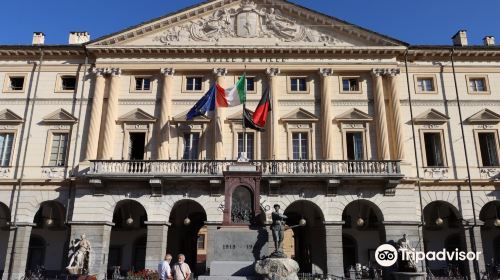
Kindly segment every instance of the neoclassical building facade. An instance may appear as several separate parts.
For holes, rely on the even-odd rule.
[[[208,274],[213,260],[224,260],[213,235],[229,226],[249,227],[234,213],[248,202],[261,226],[269,223],[273,204],[279,204],[293,226],[303,219],[308,223],[287,232],[285,251],[299,262],[301,272],[345,276],[356,263],[375,267],[374,251],[380,244],[397,241],[405,233],[418,250],[435,251],[445,249],[483,252],[478,261],[419,263],[419,269],[440,276],[452,271],[478,279],[488,265],[500,265],[500,165],[499,161],[500,85],[500,49],[489,35],[481,46],[469,46],[465,30],[457,33],[449,46],[415,46],[282,0],[229,1],[212,0],[92,41],[86,32],[71,32],[68,45],[46,45],[43,33],[35,33],[32,46],[0,46],[0,212],[0,269],[3,279],[17,279],[42,264],[50,275],[62,275],[67,267],[69,242],[85,234],[92,246],[89,273],[110,277],[117,266],[123,272],[155,267],[165,252],[185,254],[196,275]],[[215,82],[226,88],[231,86],[246,73],[247,108],[253,110],[266,90],[270,90],[272,108],[264,133],[242,128],[242,107],[217,108],[214,115],[187,120],[186,113]],[[254,172],[230,172],[244,146]]]

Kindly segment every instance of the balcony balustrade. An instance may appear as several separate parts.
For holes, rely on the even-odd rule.
[[[399,161],[343,161],[334,160],[330,161],[326,160],[260,160],[258,161],[251,161],[245,164],[256,166],[256,170],[262,171],[262,177],[318,177],[363,178],[402,178]],[[233,160],[167,160],[163,161],[147,160],[143,161],[123,160],[97,160],[91,162],[90,171],[86,174],[91,177],[198,177],[202,178],[219,177],[223,176],[223,172],[228,170],[229,166],[239,164]]]

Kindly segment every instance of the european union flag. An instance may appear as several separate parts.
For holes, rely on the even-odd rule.
[[[191,120],[198,116],[204,115],[208,112],[213,111],[215,110],[216,102],[216,83],[214,83],[214,84],[204,96],[193,106],[187,114],[186,117],[187,120]]]

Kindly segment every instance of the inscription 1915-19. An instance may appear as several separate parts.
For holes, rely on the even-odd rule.
[[[241,249],[252,250],[254,246],[251,244],[232,244],[223,244],[222,247],[223,250],[237,250]]]

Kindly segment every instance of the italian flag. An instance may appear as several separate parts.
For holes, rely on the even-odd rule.
[[[226,104],[222,104],[218,103],[223,107],[232,107],[240,105],[245,103],[246,101],[246,75],[243,75],[234,86],[229,88],[225,89],[225,94]]]

